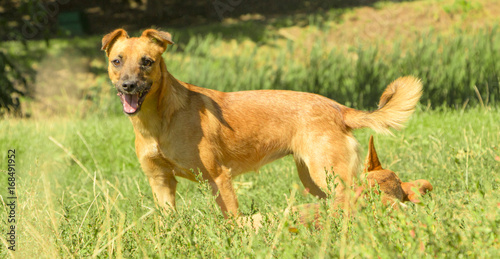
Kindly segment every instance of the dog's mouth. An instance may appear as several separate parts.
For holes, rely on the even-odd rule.
[[[131,115],[135,114],[139,111],[144,100],[146,96],[149,91],[149,89],[144,89],[146,90],[136,93],[132,94],[120,92],[117,93],[118,97],[119,96],[123,106],[123,110],[126,114]]]

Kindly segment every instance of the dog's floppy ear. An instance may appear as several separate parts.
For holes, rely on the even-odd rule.
[[[431,185],[429,181],[422,179],[411,182],[403,182],[401,185],[402,188],[404,193],[404,201],[410,201],[414,203],[420,203],[419,196],[426,194],[428,192],[433,190],[433,186]],[[418,193],[417,193],[413,190],[418,190]]]
[[[377,155],[374,145],[373,141],[373,137],[371,134],[369,141],[369,145],[367,158],[366,159],[364,173],[367,173],[372,171],[381,170],[383,169]]]
[[[112,32],[108,34],[105,35],[102,39],[102,45],[101,50],[107,51],[106,52],[106,54],[109,55],[109,51],[114,43],[121,37],[129,38],[129,37],[127,33],[124,29],[117,29]]]
[[[167,32],[155,30],[156,29],[147,29],[142,33],[141,37],[147,37],[157,44],[162,47],[162,52],[166,50],[167,46],[170,44],[174,44],[173,40],[172,42],[171,34]]]

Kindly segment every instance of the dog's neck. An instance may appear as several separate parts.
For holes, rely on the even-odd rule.
[[[144,136],[151,136],[157,138],[161,132],[164,132],[175,112],[185,107],[188,101],[188,96],[189,90],[185,85],[185,84],[173,77],[167,70],[163,57],[160,61],[161,71],[161,75],[160,79],[154,82],[149,93],[137,115],[130,117],[130,119],[134,126],[135,131],[140,133]]]

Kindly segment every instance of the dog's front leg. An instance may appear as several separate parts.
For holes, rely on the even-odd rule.
[[[152,189],[155,200],[161,207],[168,210],[172,209],[175,210],[175,195],[176,191],[177,181],[174,176],[173,170],[169,164],[162,160],[158,158],[154,159],[150,158],[144,158],[140,161],[144,172],[148,178],[149,183]]]
[[[148,177],[149,182],[152,189],[155,200],[161,207],[165,209],[170,210],[170,209],[175,210],[175,195],[176,191],[177,181],[173,175],[168,175],[158,176],[153,177]]]

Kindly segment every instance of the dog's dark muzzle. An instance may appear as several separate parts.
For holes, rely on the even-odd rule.
[[[117,84],[118,96],[119,96],[123,106],[123,110],[126,114],[131,115],[135,114],[139,111],[144,100],[151,87],[151,84],[145,83],[140,83],[136,81],[125,81],[122,83]]]

